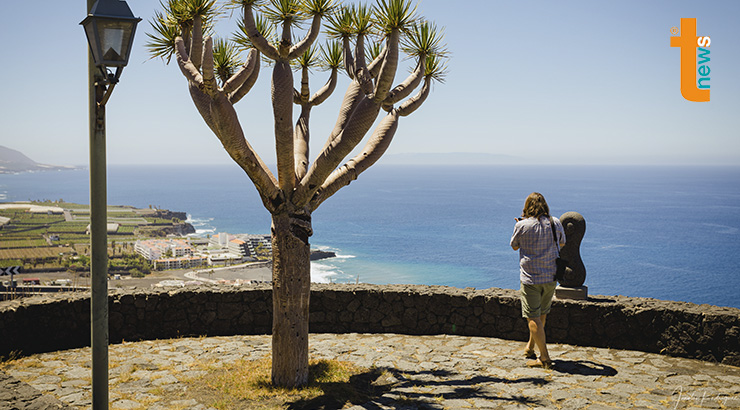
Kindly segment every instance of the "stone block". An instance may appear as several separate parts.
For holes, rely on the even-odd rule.
[[[557,286],[555,293],[555,297],[558,299],[587,300],[588,296],[588,286],[581,286],[572,288],[568,287],[561,286]]]

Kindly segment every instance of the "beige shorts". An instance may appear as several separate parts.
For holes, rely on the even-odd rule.
[[[534,285],[521,283],[520,294],[522,309],[522,316],[526,318],[535,318],[549,313],[551,309],[551,303],[557,283],[556,281],[545,284],[538,284]]]

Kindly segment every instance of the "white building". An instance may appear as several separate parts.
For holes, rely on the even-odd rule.
[[[171,269],[185,269],[199,267],[204,265],[208,263],[208,258],[204,256],[188,256],[190,257],[169,258],[161,259],[157,259],[153,261],[154,269],[160,270]]]
[[[135,251],[150,261],[161,259],[169,252],[171,257],[176,258],[192,257],[194,255],[194,251],[191,245],[187,242],[183,240],[175,239],[159,240],[161,239],[149,239],[151,240],[137,241],[135,245]]]

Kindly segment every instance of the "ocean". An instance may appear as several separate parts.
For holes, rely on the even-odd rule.
[[[312,247],[335,251],[337,257],[312,263],[312,279],[318,282],[359,282],[379,284],[420,284],[483,288],[495,287],[516,289],[519,285],[518,254],[508,246],[515,218],[520,215],[525,197],[534,190],[543,193],[555,217],[572,210],[582,214],[588,226],[580,250],[587,271],[586,284],[591,295],[622,295],[702,303],[740,308],[740,167],[596,166],[399,166],[377,164],[320,206],[313,215]],[[250,180],[235,164],[216,166],[108,166],[108,203],[113,205],[154,206],[187,213],[199,236],[222,232],[269,234],[270,214],[264,209]],[[0,175],[0,201],[57,200],[89,204],[88,170]]]

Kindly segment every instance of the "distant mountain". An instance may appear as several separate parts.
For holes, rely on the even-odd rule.
[[[383,164],[394,165],[484,165],[515,164],[521,162],[521,158],[513,156],[496,154],[482,153],[450,152],[452,153],[412,153],[388,154],[381,160]]]
[[[27,172],[30,171],[51,171],[76,169],[76,167],[66,166],[58,166],[38,163],[29,158],[21,152],[8,148],[4,146],[0,146],[0,174]]]

